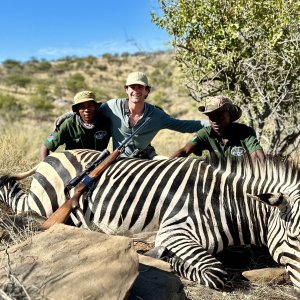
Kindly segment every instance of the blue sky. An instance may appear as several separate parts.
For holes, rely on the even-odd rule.
[[[3,0],[0,5],[0,63],[9,58],[24,62],[32,58],[52,60],[68,56],[75,56],[80,57],[90,55],[99,56],[105,53],[113,54],[126,52],[133,53],[140,51],[149,51],[166,50],[169,39],[167,33],[151,22],[150,11],[160,13],[158,0],[8,0]]]

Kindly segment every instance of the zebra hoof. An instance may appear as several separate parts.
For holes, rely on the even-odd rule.
[[[162,258],[166,255],[168,251],[166,247],[162,246],[158,246],[150,250],[143,254],[146,256],[149,256],[153,258],[161,259]]]

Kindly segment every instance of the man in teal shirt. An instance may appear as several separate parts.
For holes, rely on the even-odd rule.
[[[264,152],[257,139],[255,131],[250,127],[243,124],[233,122],[239,119],[242,113],[240,108],[232,103],[230,99],[222,96],[218,96],[211,99],[211,101],[208,106],[199,108],[204,114],[208,116],[211,126],[206,127],[198,131],[190,141],[185,146],[174,153],[171,157],[185,157],[193,153],[197,155],[201,155],[203,150],[208,150],[212,159],[216,158],[233,157],[241,157],[246,155],[252,159],[258,158],[263,161],[264,157]]]
[[[155,150],[151,145],[152,140],[161,129],[168,129],[185,133],[187,132],[192,133],[197,131],[207,125],[207,122],[192,120],[180,120],[172,117],[159,108],[145,101],[149,94],[151,89],[146,75],[141,72],[133,72],[128,75],[124,88],[128,97],[123,99],[112,99],[101,105],[99,111],[110,120],[110,126],[112,135],[113,149],[117,148],[121,142],[133,133],[135,129],[145,122],[146,119],[150,117],[150,121],[146,125],[138,134],[134,136],[126,147],[121,156],[129,157],[134,156],[151,159],[156,155]],[[55,122],[59,123],[64,119],[68,116],[64,115]]]

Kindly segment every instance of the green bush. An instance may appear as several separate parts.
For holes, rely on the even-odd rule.
[[[54,108],[54,107],[50,101],[45,97],[39,96],[31,96],[28,102],[29,104],[33,109],[43,111],[43,110],[46,111],[51,109]]]
[[[67,80],[66,84],[68,89],[69,90],[74,93],[76,93],[81,90],[86,89],[87,89],[87,86],[85,82],[85,77],[81,74],[79,73],[75,73],[77,74],[70,75],[70,76]]]
[[[4,77],[4,82],[9,86],[15,86],[24,88],[29,84],[31,83],[31,78],[21,75],[17,74],[13,73],[15,74],[6,75],[8,76]]]
[[[3,67],[9,71],[18,71],[22,70],[23,66],[22,66],[21,62],[20,62],[16,60],[10,59],[5,60],[2,64],[3,66]]]
[[[37,66],[37,70],[43,72],[45,72],[51,69],[52,65],[47,61],[42,61],[38,63]]]
[[[42,97],[47,97],[49,93],[49,89],[50,83],[49,81],[38,81],[36,87],[36,91],[37,95],[44,96]]]
[[[51,69],[51,73],[55,74],[53,75],[62,74],[73,69],[73,61],[72,59],[68,59],[68,60],[60,62],[56,64],[52,65]]]
[[[10,110],[15,109],[21,109],[21,106],[19,102],[18,103],[18,99],[10,95],[8,95],[0,94],[0,109]]]
[[[108,70],[108,66],[107,65],[103,65],[101,64],[96,67],[101,71],[107,71]]]

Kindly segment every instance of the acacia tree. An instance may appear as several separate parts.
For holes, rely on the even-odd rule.
[[[175,56],[185,75],[187,87],[193,99],[199,102],[206,102],[208,97],[222,93],[231,97],[238,104],[243,107],[245,122],[256,129],[258,138],[262,140],[267,153],[289,155],[296,150],[300,142],[299,110],[300,106],[300,17],[300,0],[295,0],[167,0],[158,0],[161,5],[162,15],[152,13],[152,20],[160,27],[165,29],[172,38],[172,43],[175,50]]]

